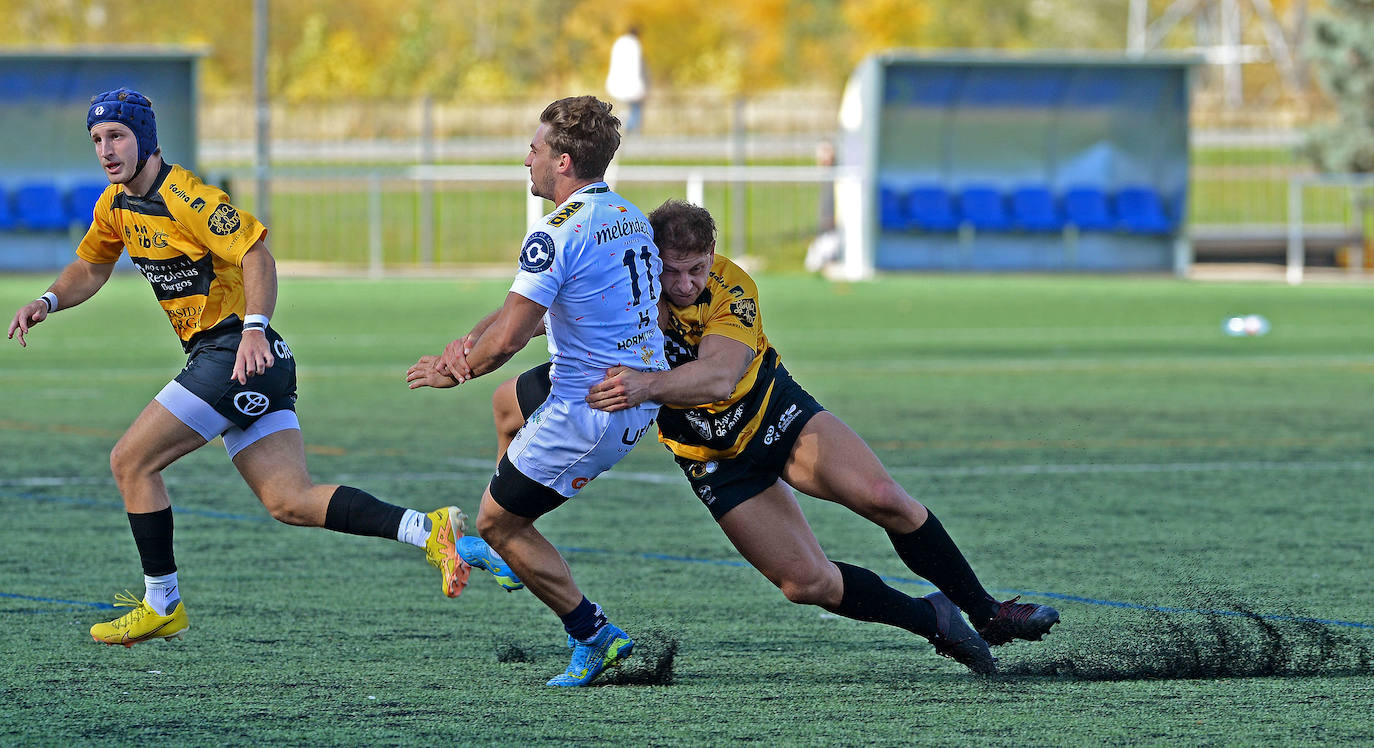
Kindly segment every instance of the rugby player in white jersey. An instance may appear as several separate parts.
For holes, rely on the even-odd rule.
[[[529,228],[520,253],[520,269],[503,305],[438,355],[422,356],[406,375],[411,387],[451,387],[498,369],[540,332],[548,334],[551,390],[502,453],[498,468],[483,496],[477,520],[477,529],[490,548],[469,542],[458,549],[467,563],[491,571],[508,590],[521,582],[559,616],[575,647],[568,671],[548,681],[553,686],[584,686],[631,654],[635,642],[581,593],[560,553],[533,525],[539,517],[560,505],[631,451],[657,414],[659,405],[649,402],[613,414],[595,410],[585,402],[586,393],[611,367],[622,366],[643,372],[668,369],[658,322],[660,260],[644,213],[608,188],[602,177],[620,143],[619,122],[608,103],[584,95],[552,102],[543,112],[524,164],[530,169],[532,194],[554,201],[556,209]]]
[[[851,619],[889,624],[927,638],[939,654],[953,658],[979,675],[994,675],[997,665],[989,647],[1017,640],[1040,640],[1059,620],[1058,611],[1043,605],[995,600],[986,590],[954,541],[931,512],[894,481],[866,443],[793,380],[765,333],[757,284],[740,266],[715,253],[716,225],[706,209],[672,199],[648,214],[664,267],[660,316],[671,372],[648,372],[614,369],[587,393],[590,406],[611,412],[647,401],[659,402],[658,438],[672,451],[693,489],[740,554],[795,603],[815,605]],[[818,543],[794,495],[794,490],[843,505],[884,529],[901,562],[940,590],[918,599],[892,588],[870,569],[830,559]],[[550,387],[546,363],[503,383],[492,398],[499,445],[510,442],[525,415],[541,402]]]

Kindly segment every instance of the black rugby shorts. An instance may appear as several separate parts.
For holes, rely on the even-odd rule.
[[[187,364],[174,379],[239,428],[246,429],[265,414],[280,410],[295,410],[296,394],[296,369],[294,357],[281,336],[269,326],[266,333],[275,361],[264,373],[248,377],[247,385],[231,379],[242,331],[236,329],[198,340],[189,353]]]
[[[760,423],[759,430],[740,453],[731,459],[700,462],[679,457],[675,457],[697,496],[718,521],[730,510],[767,489],[779,479],[799,435],[806,423],[824,408],[792,378],[780,363],[776,372],[772,398]]]

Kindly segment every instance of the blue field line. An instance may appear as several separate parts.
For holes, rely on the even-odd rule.
[[[95,608],[100,609],[111,610],[115,608],[113,604],[69,600],[23,595],[11,593],[0,592],[0,598],[6,598],[36,602]]]
[[[39,501],[75,505],[115,508],[123,510],[124,506],[122,501],[107,499],[96,499],[60,496],[51,496],[21,493],[0,492],[0,500],[7,499]],[[173,515],[188,516],[196,516],[217,519],[257,522],[276,522],[270,516],[260,515],[246,515],[214,510],[173,507]]]
[[[1023,595],[1093,605],[1145,611],[1249,617],[1270,621],[1305,622],[1362,629],[1374,629],[1374,624],[1361,622],[1270,614],[1257,614],[1240,611],[1216,610],[1159,606],[1108,600],[1051,592],[1009,589],[991,590],[998,596]],[[583,547],[561,546],[557,549],[562,553],[629,556],[649,560],[708,565],[732,568],[752,568],[746,561],[710,559],[670,554],[620,551]],[[102,500],[20,494],[0,492],[0,498],[46,501],[87,505],[123,507],[122,502]],[[221,519],[260,522],[275,522],[270,517],[259,515],[245,515],[211,510],[174,508],[174,514]],[[109,604],[55,600],[0,592],[0,597],[95,607],[106,609],[114,607]],[[934,588],[930,582],[922,579],[880,575],[885,582],[909,584]]]

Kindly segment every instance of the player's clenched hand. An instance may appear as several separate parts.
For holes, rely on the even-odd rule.
[[[457,379],[439,372],[437,366],[440,356],[424,355],[407,371],[407,381],[411,390],[422,387],[445,388],[453,387],[460,383]]]
[[[48,307],[45,301],[39,299],[29,303],[17,310],[8,328],[8,339],[14,339],[17,331],[21,347],[26,347],[25,336],[31,327],[44,320],[48,315]]]
[[[244,330],[237,352],[234,368],[230,378],[242,384],[246,384],[249,377],[262,374],[275,363],[265,332],[257,330]]]
[[[452,377],[459,383],[466,382],[474,377],[466,358],[467,354],[471,352],[474,341],[470,334],[448,343],[435,365],[438,373]]]
[[[609,412],[614,412],[636,406],[646,401],[649,393],[647,388],[648,378],[641,372],[622,366],[617,366],[608,370],[605,379],[591,388],[586,400],[593,408]]]

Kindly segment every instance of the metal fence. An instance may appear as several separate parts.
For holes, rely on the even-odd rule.
[[[284,259],[373,272],[510,262],[512,247],[527,225],[526,172],[519,166],[544,100],[509,99],[475,102],[419,100],[273,105],[271,130],[273,250]],[[809,242],[825,224],[821,196],[830,176],[815,166],[818,145],[834,139],[838,93],[807,90],[741,98],[710,91],[658,95],[647,104],[644,130],[623,139],[617,188],[641,207],[651,208],[668,197],[687,197],[693,189],[720,222],[722,249],[786,268],[800,267]],[[1232,111],[1206,102],[1194,103],[1188,211],[1189,232],[1198,260],[1286,263],[1290,221],[1304,226],[1306,265],[1341,264],[1349,259],[1352,242],[1368,233],[1367,191],[1318,180],[1300,152],[1314,109]],[[253,207],[251,102],[230,99],[205,102],[200,118],[200,162],[209,175],[229,184],[237,202]],[[1302,183],[1301,216],[1291,216],[1290,183]],[[701,176],[689,191],[692,170]]]
[[[271,245],[275,256],[301,270],[365,273],[371,276],[451,269],[475,270],[486,264],[510,271],[527,226],[553,207],[549,202],[530,196],[528,171],[518,166],[423,166],[352,169],[278,169],[272,175]],[[730,255],[785,268],[799,266],[809,244],[828,220],[821,194],[831,188],[833,169],[811,166],[628,166],[612,167],[606,178],[619,192],[647,212],[668,198],[685,199],[709,208],[719,224],[719,249]],[[230,192],[250,191],[252,174],[246,171],[230,179]],[[252,200],[237,200],[252,211]]]

